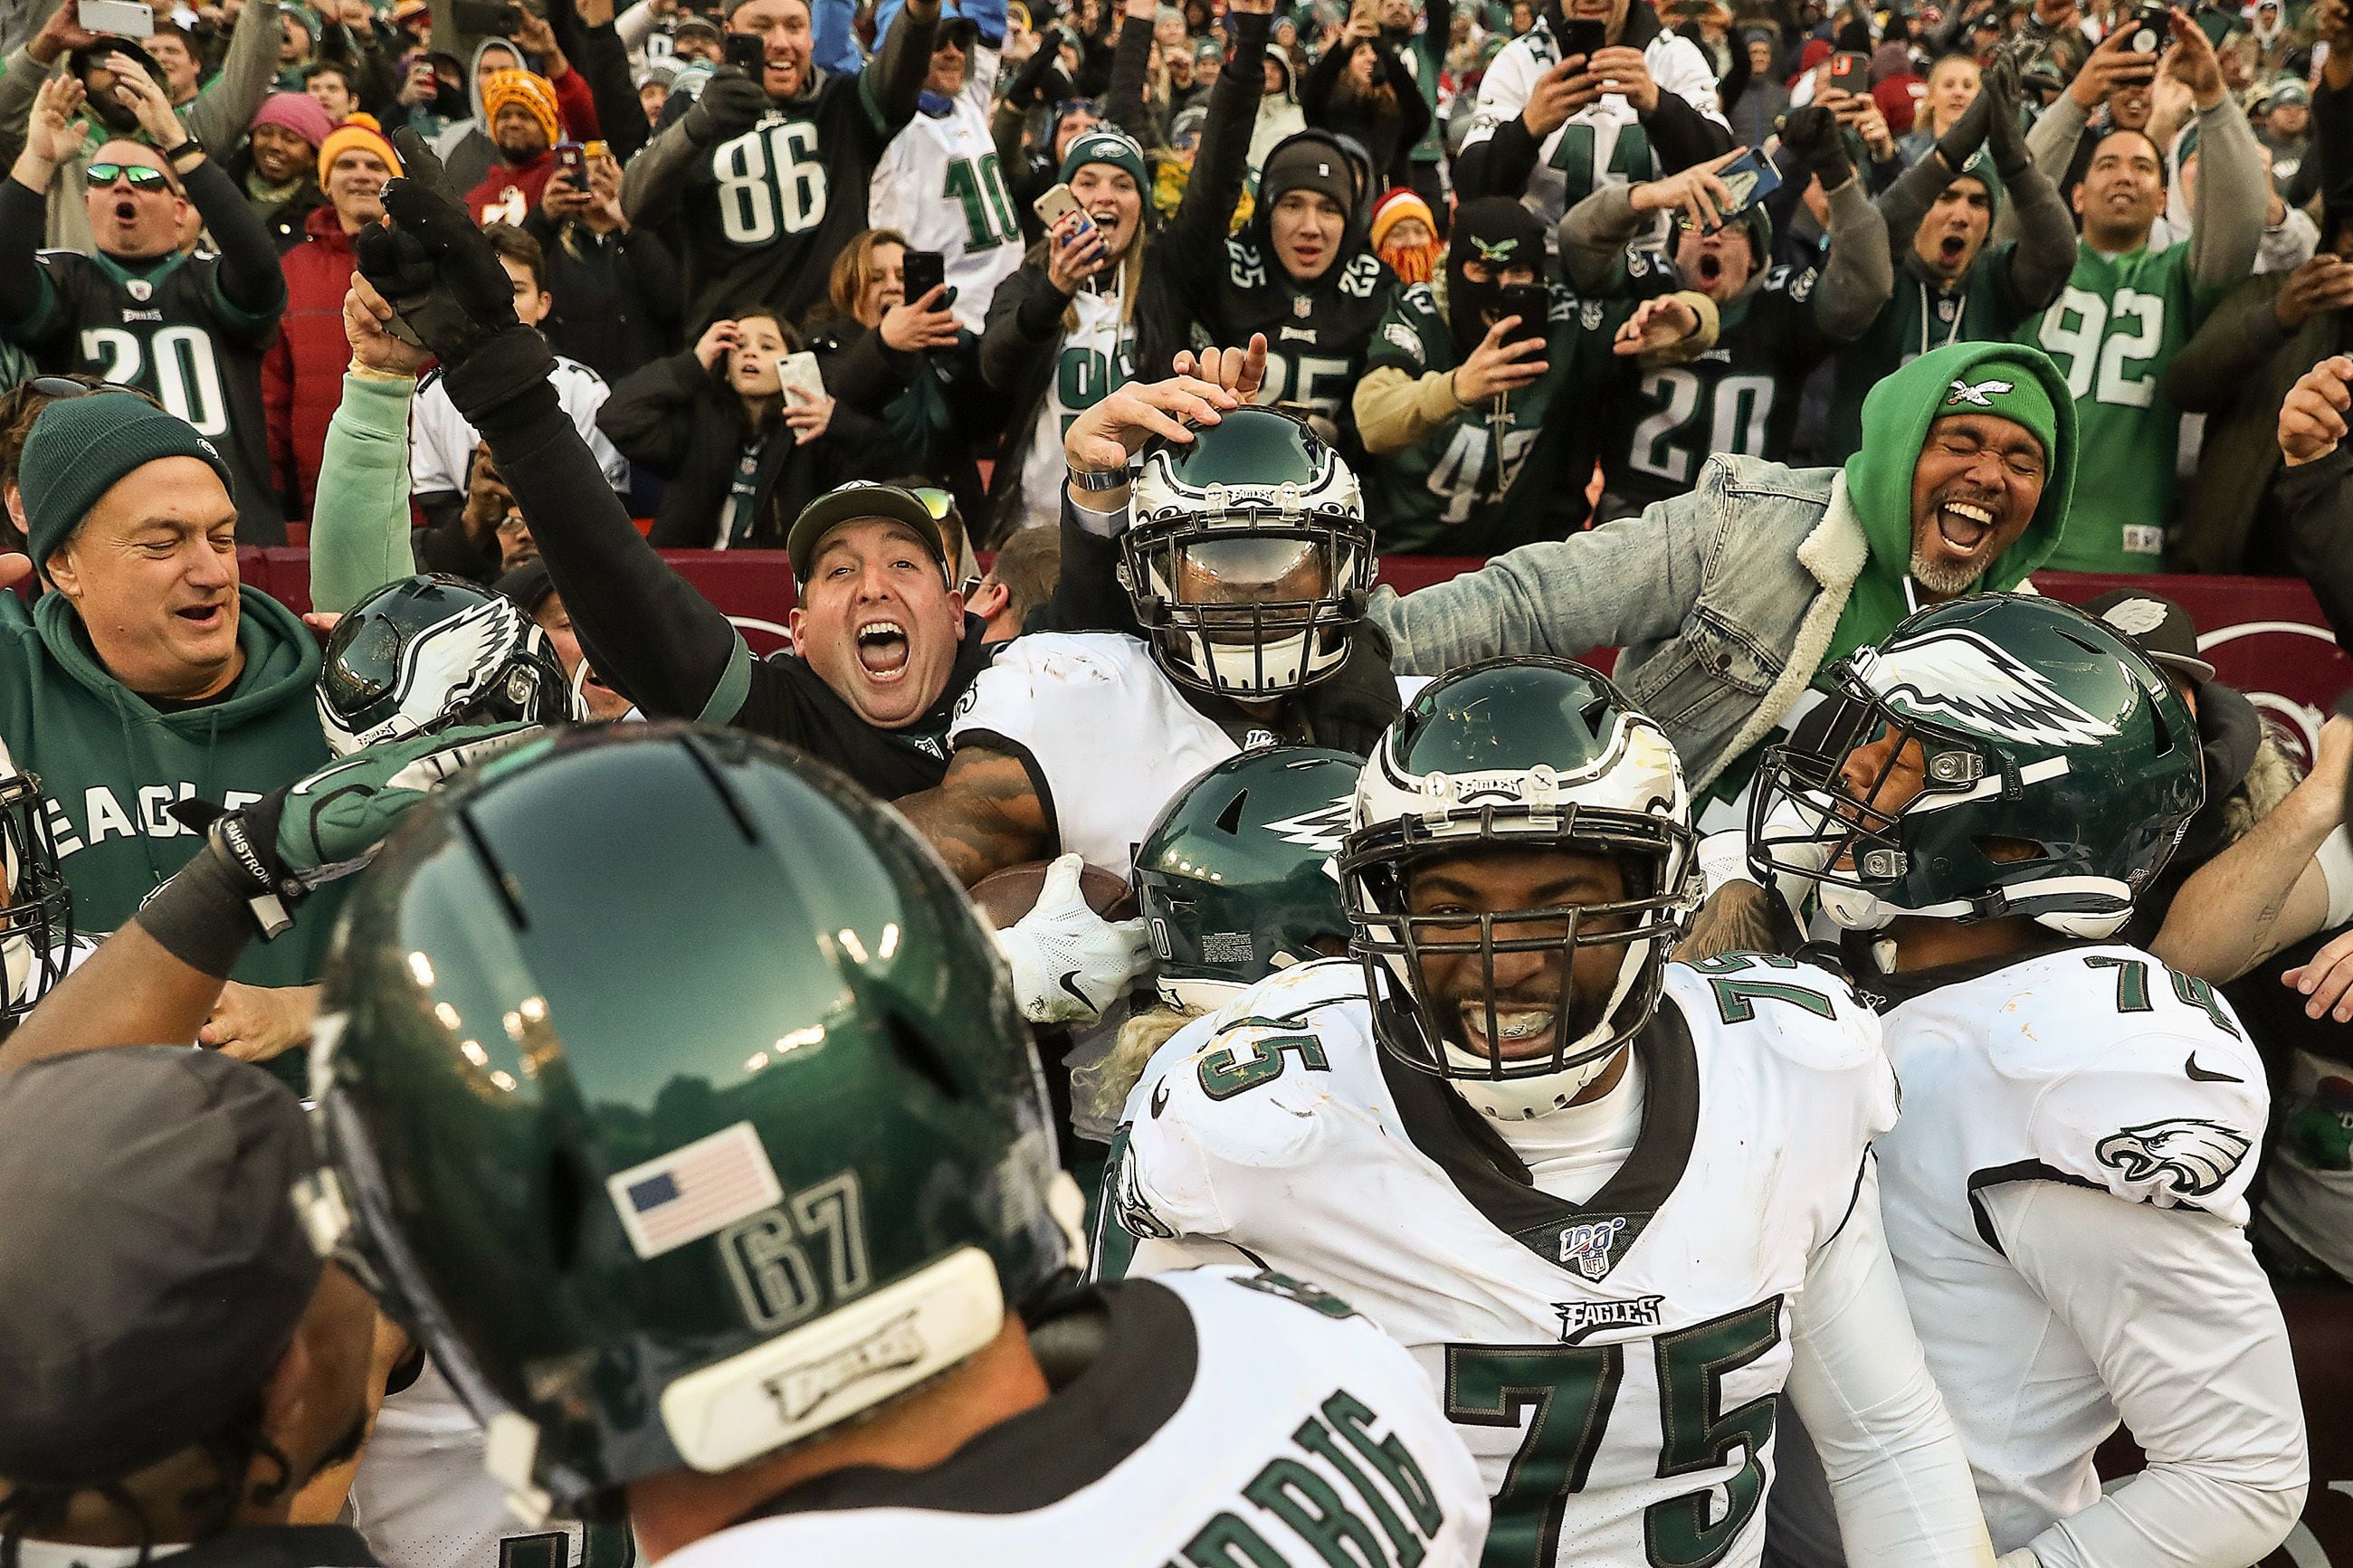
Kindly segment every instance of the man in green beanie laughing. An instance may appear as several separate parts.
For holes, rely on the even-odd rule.
[[[239,583],[230,468],[219,450],[188,424],[134,393],[101,391],[58,400],[42,410],[23,448],[20,480],[33,566],[51,587],[30,611],[0,618],[0,737],[21,768],[41,778],[49,825],[82,931],[104,933],[127,921],[152,890],[195,855],[205,840],[173,814],[175,805],[198,799],[234,809],[317,769],[330,758],[316,712],[319,643],[293,612]],[[290,986],[311,977],[332,921],[311,920],[282,940],[250,949],[235,977],[254,985]]]
[[[1862,447],[1842,468],[1798,469],[1755,458],[1713,456],[1690,492],[1565,541],[1532,544],[1494,558],[1480,570],[1403,596],[1378,589],[1369,613],[1392,639],[1398,672],[1436,675],[1478,658],[1543,654],[1577,658],[1597,647],[1618,647],[1615,680],[1663,727],[1680,753],[1704,833],[1743,824],[1746,787],[1759,751],[1813,707],[1820,672],[1856,647],[1881,639],[1913,608],[1972,592],[2013,589],[2057,546],[2068,512],[2078,454],[2074,404],[2052,361],[2031,346],[1964,342],[1927,352],[1879,383],[1862,405]]]

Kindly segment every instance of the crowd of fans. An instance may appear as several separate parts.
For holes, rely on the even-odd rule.
[[[118,931],[149,932],[194,974],[197,1042],[297,1077],[343,884],[326,841],[253,852],[261,944],[207,933],[190,879],[223,844],[278,843],[317,770],[432,728],[410,694],[491,675],[514,719],[688,720],[793,742],[898,808],[965,887],[1063,853],[1119,873],[1176,787],[1240,747],[1311,744],[1364,757],[1399,712],[1398,677],[1442,678],[1483,659],[1616,652],[1615,680],[1679,754],[1697,831],[1740,837],[1763,747],[1790,740],[1845,661],[1925,606],[2061,573],[2300,577],[2341,641],[2353,616],[2353,0],[2159,6],[2126,0],[1965,0],[1950,8],[1757,0],[0,0],[0,793],[10,904],[0,923],[12,1019]],[[2353,717],[2331,720],[2302,764],[2205,658],[2181,606],[2126,586],[2088,607],[2163,670],[2195,718],[2204,795],[2121,937],[2230,998],[2263,1056],[2276,1116],[2251,1235],[2274,1279],[2353,1284],[2353,860],[2344,828]],[[1192,556],[1170,520],[1257,481],[1240,469],[1131,467],[1254,403],[1280,405],[1331,465],[1282,479],[1282,506],[1363,516],[1299,563]],[[1080,1028],[1055,1085],[1064,1166],[1099,1176],[1110,1124],[1089,1109],[1087,1038],[1153,962],[1143,937],[1072,908],[1006,951],[1031,1022]],[[662,551],[776,552],[797,584],[786,650],[763,658]],[[1773,889],[1715,873],[1693,953],[1777,949]],[[239,584],[237,547],[308,545],[308,615]],[[418,1527],[370,1541],[391,1568],[486,1568]],[[1414,593],[1376,587],[1377,558],[1425,554],[1477,568]],[[1224,569],[1252,581],[1243,631],[1187,597]],[[1145,650],[1123,664],[1082,638],[1110,629]],[[52,858],[72,911],[35,884]]]

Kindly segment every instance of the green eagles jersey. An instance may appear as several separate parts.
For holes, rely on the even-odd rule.
[[[1366,506],[1383,553],[1494,554],[1535,541],[1566,537],[1583,521],[1585,485],[1592,462],[1574,472],[1575,430],[1581,423],[1567,388],[1585,385],[1610,369],[1609,340],[1634,307],[1629,302],[1581,301],[1555,285],[1549,312],[1547,357],[1550,367],[1544,378],[1505,398],[1500,416],[1490,402],[1464,411],[1417,444],[1369,460],[1364,467]],[[1401,292],[1375,333],[1365,368],[1395,367],[1418,379],[1431,371],[1451,371],[1459,363],[1451,334],[1430,287],[1418,284]]]
[[[79,618],[60,594],[45,595],[29,616],[0,616],[0,734],[16,766],[41,778],[47,817],[73,899],[78,929],[102,935],[128,920],[154,889],[200,850],[205,840],[170,814],[173,805],[195,798],[237,808],[327,763],[330,755],[319,721],[314,691],[322,659],[317,640],[292,613],[253,588],[242,590],[238,639],[247,658],[244,669],[227,694],[200,706],[159,710],[114,680],[95,656]],[[342,890],[330,886],[304,904],[293,931],[247,950],[231,978],[259,985],[290,985],[316,978]]]
[[[2046,567],[2058,572],[2150,573],[2159,572],[2176,491],[2178,431],[2181,411],[2161,390],[2161,376],[2170,359],[2222,296],[2192,279],[2189,244],[2153,254],[2145,247],[2111,259],[2081,244],[2073,272],[2060,300],[2020,329],[2017,339],[2043,348],[2065,375],[2077,404],[2080,457],[2069,521]]]
[[[2010,341],[2027,315],[2010,282],[2017,242],[2008,241],[1983,248],[1958,289],[1947,293],[1925,279],[1908,260],[1909,245],[1897,258],[1894,294],[1864,334],[1838,353],[1820,462],[1839,465],[1860,447],[1862,403],[1873,385],[1922,353],[1955,342]]]
[[[1724,310],[1717,344],[1691,363],[1641,370],[1631,395],[1609,398],[1601,406],[1604,487],[1599,520],[1636,514],[1649,505],[1689,491],[1708,455],[1725,453],[1786,460],[1789,455],[1804,380],[1835,343],[1816,325],[1812,300],[1819,271],[1778,266]],[[1627,258],[1628,289],[1637,296],[1652,296],[1682,286],[1670,261],[1645,252],[1630,252]]]

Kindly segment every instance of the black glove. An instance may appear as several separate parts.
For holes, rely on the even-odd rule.
[[[681,118],[689,138],[698,145],[707,146],[730,138],[754,126],[772,106],[764,87],[735,67],[722,67],[708,81],[692,107]]]
[[[395,127],[388,134],[388,139],[400,159],[402,176],[438,190],[446,185],[445,169],[428,144],[412,127],[404,124]]]
[[[1825,193],[1840,187],[1852,175],[1852,166],[1844,142],[1843,131],[1831,109],[1820,105],[1808,105],[1788,114],[1781,133],[1782,140],[1804,163],[1819,179]]]
[[[433,185],[401,177],[389,182],[381,193],[386,221],[363,227],[353,239],[358,268],[415,335],[413,340],[452,366],[465,362],[497,332],[517,330],[512,282],[485,237],[461,204]]]
[[[1986,140],[1994,94],[1981,89],[1962,116],[1936,142],[1935,150],[1948,170],[1957,174]]]
[[[2005,52],[1983,74],[1978,100],[1989,100],[1989,119],[1985,145],[2000,176],[2007,182],[2024,171],[2031,163],[2018,110],[2022,91],[2017,61]]]
[[[1050,37],[1041,37],[1038,48],[1015,78],[1007,94],[1008,101],[1018,107],[1057,102],[1062,100],[1050,95],[1050,79],[1059,74],[1057,68],[1058,51]]]

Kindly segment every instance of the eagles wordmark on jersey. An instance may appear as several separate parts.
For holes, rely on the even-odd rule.
[[[1409,1068],[1377,1045],[1361,965],[1334,960],[1288,969],[1177,1034],[1156,1054],[1130,1098],[1105,1199],[1145,1270],[1245,1249],[1271,1267],[1324,1279],[1416,1353],[1479,1462],[1494,1505],[1487,1563],[1685,1565],[1757,1561],[1778,1396],[1791,1363],[1791,1308],[1813,1256],[1844,1226],[1856,1201],[1868,1142],[1894,1121],[1894,1086],[1871,1017],[1831,975],[1793,961],[1740,957],[1667,969],[1666,1001],[1636,1042],[1641,1130],[1621,1168],[1584,1203],[1571,1203],[1507,1174],[1515,1160],[1489,1123],[1441,1082]]]
[[[690,1546],[670,1560],[681,1568],[801,1563],[950,1563],[977,1568],[1022,1568],[1078,1556],[1092,1568],[1156,1568],[1160,1564],[1315,1568],[1468,1568],[1480,1560],[1489,1511],[1477,1471],[1410,1358],[1341,1300],[1280,1274],[1213,1268],[1107,1288],[1103,1343],[1091,1361],[1059,1380],[1048,1403],[1009,1419],[928,1471],[850,1470],[803,1484],[776,1507]]]

